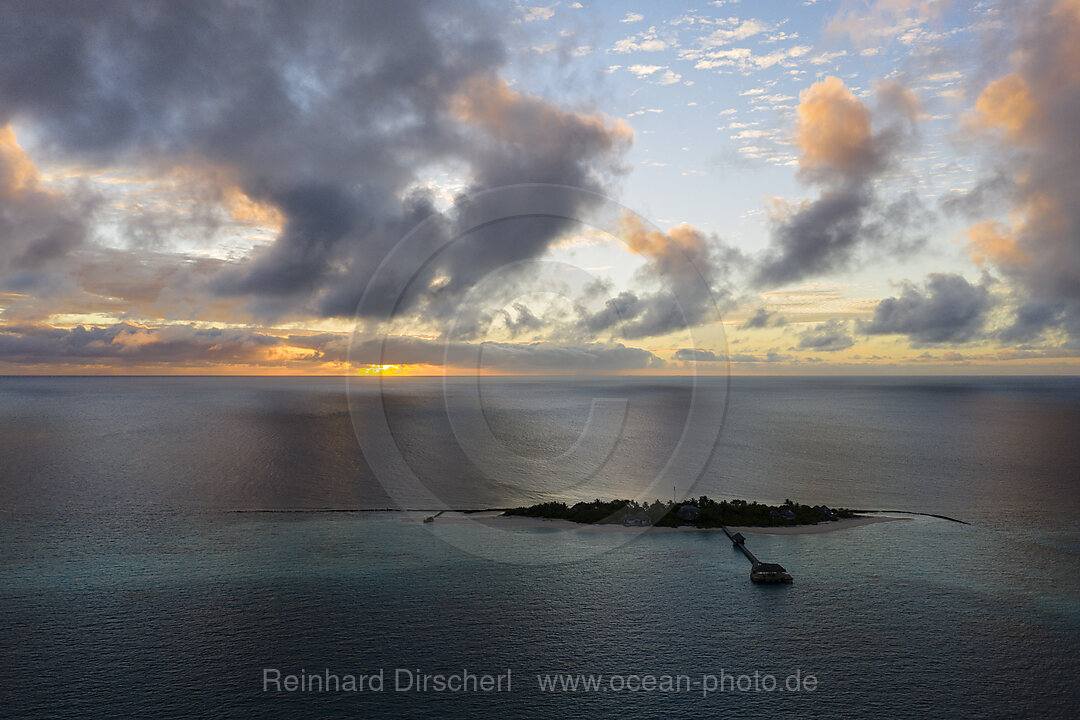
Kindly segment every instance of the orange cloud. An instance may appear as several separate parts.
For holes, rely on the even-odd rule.
[[[976,103],[976,110],[979,114],[975,125],[1001,129],[1013,140],[1023,140],[1025,135],[1039,111],[1038,107],[1023,77],[1016,72],[991,82],[981,93]]]
[[[19,145],[13,128],[9,124],[0,128],[0,194],[11,195],[27,190],[39,190],[40,175],[37,168],[25,150]]]
[[[668,233],[648,229],[637,216],[627,212],[620,219],[620,234],[630,251],[658,262],[670,262],[674,254],[682,258],[684,254],[697,256],[707,252],[707,246],[704,234],[690,224],[682,224],[673,228]]]
[[[37,271],[49,264],[57,262],[85,240],[80,209],[76,207],[63,195],[42,184],[39,171],[29,156],[18,143],[15,132],[10,125],[0,126],[0,274],[10,269]]]
[[[979,95],[968,128],[985,133],[994,151],[992,158],[997,177],[1006,181],[1013,219],[1008,230],[993,222],[981,222],[968,231],[969,247],[976,262],[993,262],[1019,282],[1018,289],[1022,304],[1001,337],[1028,343],[1055,327],[1065,330],[1074,341],[1080,334],[1080,183],[1075,169],[1080,161],[1080,140],[1075,110],[1080,99],[1080,45],[1075,40],[1080,31],[1080,0],[1061,0],[1055,3],[1029,3],[1015,17],[1016,46],[1010,54],[1013,71],[989,83]]]
[[[1024,69],[999,78],[986,86],[976,102],[976,125],[1003,130],[1010,140],[1022,142],[1039,142],[1045,130],[1041,125],[1041,120],[1045,119],[1045,106],[1055,100],[1064,91],[1080,86],[1080,44],[1074,41],[1080,30],[1080,0],[1060,0],[1045,19],[1050,30],[1041,30],[1047,37],[1037,37],[1031,43],[1040,42],[1038,46],[1026,47],[1017,54]]]
[[[483,128],[497,138],[543,151],[545,147],[565,147],[568,133],[585,136],[581,141],[584,145],[593,146],[584,139],[594,140],[597,136],[606,139],[602,146],[611,150],[621,149],[631,144],[633,139],[633,130],[625,121],[612,119],[602,113],[584,114],[563,110],[537,97],[511,90],[502,78],[490,76],[479,76],[470,80],[463,91],[453,98],[451,108],[457,119]]]
[[[284,224],[284,216],[273,204],[253,198],[245,193],[241,187],[235,173],[227,168],[204,163],[184,166],[172,170],[166,181],[170,183],[179,196],[186,194],[199,199],[204,199],[218,203],[231,219],[238,224],[269,228],[276,232],[280,232]]]
[[[124,329],[116,333],[112,339],[112,344],[120,348],[120,352],[134,352],[145,346],[160,342],[160,338],[158,337],[147,327],[139,325],[130,322]]]
[[[872,143],[871,113],[864,103],[855,97],[839,78],[830,76],[800,93],[796,142],[801,152],[800,167],[809,171],[835,170],[845,174],[861,171],[872,161],[873,150]]]
[[[233,185],[222,188],[222,201],[225,208],[233,220],[243,224],[268,227],[280,231],[284,222],[284,218],[281,212],[273,205],[253,199],[244,193],[239,186]]]
[[[1004,266],[1021,266],[1027,263],[1028,259],[1026,254],[1018,245],[1015,237],[1000,223],[993,221],[983,221],[976,224],[964,232],[968,239],[968,248],[974,262],[980,265],[992,263]]]

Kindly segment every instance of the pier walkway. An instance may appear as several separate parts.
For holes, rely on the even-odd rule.
[[[751,563],[750,579],[756,583],[789,583],[793,581],[792,577],[781,565],[774,563],[762,563],[745,545],[745,537],[740,533],[733,533],[725,526],[720,526],[735,547],[743,553]]]

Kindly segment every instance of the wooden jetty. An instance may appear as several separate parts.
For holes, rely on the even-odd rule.
[[[720,526],[734,546],[744,554],[751,563],[750,579],[756,583],[793,583],[793,577],[779,564],[761,562],[745,545],[745,537],[740,533],[731,533],[726,526]]]

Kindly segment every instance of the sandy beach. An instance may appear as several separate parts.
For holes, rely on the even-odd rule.
[[[654,533],[708,531],[720,532],[719,528],[698,528],[687,526],[677,528],[663,527],[625,527],[621,525],[606,524],[602,525],[578,523],[566,520],[503,515],[498,511],[473,513],[446,513],[436,519],[434,523],[461,525],[472,523],[479,523],[490,527],[512,529],[533,529],[570,530],[594,532],[636,533],[647,532]],[[806,525],[783,527],[732,527],[728,529],[746,534],[789,535],[817,534],[837,531],[879,523],[906,520],[911,518],[873,515],[819,523],[815,525]]]

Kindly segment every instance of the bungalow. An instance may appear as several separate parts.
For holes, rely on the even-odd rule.
[[[700,515],[700,511],[699,508],[693,505],[688,504],[680,507],[677,512],[677,516],[681,521],[689,523],[696,523]]]
[[[652,525],[652,519],[643,511],[638,511],[637,513],[624,515],[622,519],[622,525],[629,527],[647,527]]]
[[[752,581],[756,583],[791,583],[793,579],[783,566],[775,563],[770,563],[756,562],[752,567],[750,575]]]

